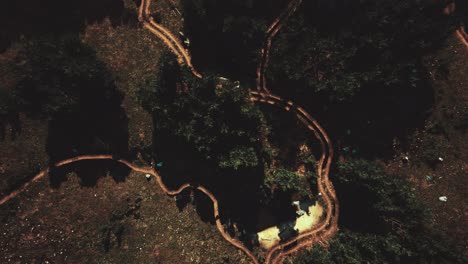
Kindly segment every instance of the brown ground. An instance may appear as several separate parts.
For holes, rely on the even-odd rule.
[[[117,88],[125,94],[123,105],[129,120],[129,145],[133,147],[138,146],[151,144],[152,136],[152,120],[150,115],[142,109],[141,105],[137,102],[137,90],[151,80],[156,78],[159,60],[162,53],[167,51],[165,45],[145,30],[141,28],[133,28],[129,26],[112,27],[109,21],[102,22],[104,23],[89,25],[82,36],[83,41],[95,49],[99,59],[105,62],[115,75]]]
[[[409,165],[403,164],[399,157],[405,155],[397,150],[396,159],[388,164],[388,170],[407,177],[411,181],[415,183],[415,189],[421,200],[433,213],[433,217],[427,220],[427,224],[432,224],[436,229],[445,233],[456,241],[464,250],[468,249],[466,238],[468,234],[466,228],[468,212],[467,208],[468,182],[468,143],[466,132],[455,127],[468,112],[468,50],[455,35],[447,40],[446,46],[436,54],[427,58],[427,63],[429,72],[433,78],[433,83],[435,87],[435,102],[432,114],[428,119],[424,128],[415,133],[409,153]],[[428,149],[434,149],[436,155],[441,157],[445,160],[432,167],[423,160]],[[438,196],[448,196],[448,202],[438,201]],[[434,134],[430,132],[435,127],[442,132]],[[432,176],[433,180],[426,180],[427,175]]]
[[[201,221],[194,207],[190,205],[180,212],[173,199],[165,195],[153,179],[149,183],[141,173],[132,173],[125,183],[117,184],[109,177],[102,178],[96,187],[90,188],[79,187],[78,178],[71,174],[69,180],[58,190],[47,189],[47,181],[42,181],[32,186],[18,197],[8,202],[0,213],[2,229],[0,236],[0,259],[1,263],[18,262],[26,259],[30,262],[65,262],[82,263],[86,262],[113,263],[248,263],[248,260],[243,253],[230,245],[212,224]],[[118,240],[119,228],[122,232],[120,246]],[[109,246],[108,253],[105,250],[106,239]]]
[[[160,24],[171,32],[178,37],[180,37],[178,32],[182,31],[184,22],[183,20],[183,9],[181,5],[179,0],[155,0],[151,1],[150,12],[156,18],[161,18]],[[175,9],[176,8],[182,15],[179,15]]]
[[[11,189],[22,183],[26,179],[32,177],[37,171],[48,166],[48,157],[46,153],[45,146],[47,138],[47,123],[29,118],[19,113],[15,121],[11,120],[3,120],[3,125],[0,117],[0,126],[5,126],[5,136],[4,140],[0,139],[0,196],[3,196]],[[17,82],[17,77],[11,69],[12,65],[14,65],[19,45],[14,45],[7,51],[0,54],[0,89],[4,89],[11,92],[15,87]],[[9,121],[18,122],[21,129],[14,137],[13,129],[14,125]]]

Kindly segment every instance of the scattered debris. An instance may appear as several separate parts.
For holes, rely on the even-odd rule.
[[[426,178],[427,181],[429,181],[433,180],[433,177],[429,175],[427,175]]]
[[[408,163],[409,161],[409,157],[408,156],[404,156],[402,159],[403,162]]]
[[[146,179],[149,181],[151,179],[152,175],[148,173],[148,174],[145,175]]]
[[[441,163],[442,162],[445,160],[441,157],[438,157],[438,159]]]
[[[439,199],[440,200],[438,201],[447,202],[448,198],[445,196],[440,196]]]
[[[163,162],[158,162],[156,165],[156,167],[160,168],[163,167]]]

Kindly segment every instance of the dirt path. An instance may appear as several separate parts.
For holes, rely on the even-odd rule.
[[[125,165],[134,171],[146,174],[149,174],[156,178],[158,184],[165,193],[172,196],[179,194],[185,190],[190,188],[198,190],[202,192],[210,198],[213,203],[214,209],[214,216],[218,230],[226,240],[244,252],[252,259],[253,263],[258,264],[258,261],[251,251],[246,248],[241,242],[232,237],[225,231],[220,219],[218,202],[214,195],[203,186],[194,187],[187,183],[183,185],[176,190],[169,189],[163,182],[160,175],[151,167],[139,167],[128,161],[123,159],[116,160],[110,155],[83,155],[61,161],[52,166],[55,167],[59,167],[81,161],[90,160],[113,160]],[[26,183],[21,187],[0,200],[0,206],[22,193],[29,185],[47,176],[50,169],[50,167],[38,173],[31,181]]]
[[[290,240],[275,246],[267,252],[266,263],[278,263],[287,255],[296,252],[302,248],[309,246],[317,242],[321,242],[325,241],[338,230],[338,221],[339,209],[338,202],[335,191],[332,184],[329,179],[329,171],[331,164],[333,152],[333,148],[329,138],[321,126],[302,108],[289,101],[285,101],[281,98],[270,94],[251,91],[251,99],[252,101],[265,103],[279,107],[296,115],[296,116],[306,128],[312,132],[319,141],[321,145],[322,153],[317,165],[317,180],[318,190],[322,195],[323,200],[326,213],[326,217],[321,221],[312,229],[306,232],[302,233]],[[281,250],[297,241],[297,245],[285,251]],[[276,255],[274,254],[278,251],[281,251]]]
[[[302,108],[290,101],[286,101],[277,96],[270,94],[267,88],[265,75],[272,39],[279,31],[288,17],[292,14],[303,0],[292,0],[287,7],[269,27],[265,43],[262,49],[262,59],[257,71],[257,91],[250,91],[250,101],[270,104],[284,109],[295,114],[298,119],[312,132],[321,144],[322,154],[317,166],[317,180],[318,190],[322,195],[326,216],[314,228],[272,248],[267,252],[266,263],[277,263],[283,260],[286,256],[315,243],[323,243],[338,230],[337,224],[339,208],[334,188],[328,177],[333,153],[333,148],[328,136],[320,125]],[[169,189],[163,182],[159,174],[152,167],[139,167],[124,159],[119,159],[114,161],[124,164],[134,171],[152,175],[157,181],[162,190],[169,195],[176,195],[188,188],[198,189],[210,198],[214,206],[214,215],[218,230],[226,240],[244,252],[251,258],[253,263],[258,263],[257,257],[238,240],[230,236],[224,229],[219,216],[218,202],[212,193],[202,186],[194,187],[187,183],[176,190]],[[154,22],[150,15],[149,8],[152,0],[142,0],[139,10],[139,18],[142,24],[165,43],[178,58],[179,63],[187,65],[195,76],[202,78],[201,74],[196,71],[191,63],[191,58],[188,52],[180,43],[176,37],[163,27]],[[50,169],[50,167],[38,173],[32,180],[0,200],[0,205],[2,205],[20,194],[31,184],[47,176]],[[58,167],[85,160],[114,160],[111,155],[84,155],[58,162],[52,167]],[[294,243],[298,243],[290,248],[283,250]]]
[[[291,0],[288,4],[285,10],[274,20],[270,26],[267,31],[266,38],[263,46],[261,50],[261,58],[259,66],[257,68],[257,91],[263,91],[268,93],[269,91],[266,85],[266,78],[265,74],[269,59],[269,55],[271,47],[272,40],[283,26],[289,17],[294,13],[296,9],[302,2],[302,0]]]
[[[460,27],[457,31],[456,29],[456,34],[457,36],[460,40],[465,46],[466,47],[468,48],[468,36],[467,32],[466,32],[464,27]]]
[[[139,19],[143,26],[148,29],[165,43],[178,58],[178,62],[185,64],[189,67],[193,74],[199,78],[203,77],[193,66],[191,61],[191,57],[189,53],[175,36],[164,27],[156,23],[152,17],[149,9],[151,4],[151,0],[142,0],[141,4],[139,8]]]

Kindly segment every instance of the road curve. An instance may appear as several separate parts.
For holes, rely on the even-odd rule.
[[[251,100],[255,102],[261,102],[276,106],[293,113],[307,129],[311,131],[319,141],[321,145],[322,154],[317,164],[317,182],[318,192],[322,193],[323,205],[326,209],[325,218],[320,221],[314,228],[306,232],[302,233],[288,241],[277,245],[272,248],[267,252],[266,263],[277,263],[282,258],[287,255],[297,251],[305,246],[309,246],[314,243],[320,241],[325,241],[338,230],[338,226],[339,206],[335,191],[332,184],[329,179],[329,172],[332,160],[333,150],[330,139],[318,122],[309,115],[304,109],[290,101],[286,101],[277,96],[270,94],[251,91]],[[294,247],[283,252],[278,253],[276,256],[273,254],[296,242],[299,242]]]
[[[59,167],[81,161],[90,160],[112,160],[125,165],[134,171],[151,175],[156,178],[158,184],[163,191],[168,195],[174,196],[180,193],[186,189],[193,189],[201,191],[210,198],[213,203],[214,209],[214,216],[218,230],[225,239],[248,255],[252,260],[253,263],[258,264],[258,260],[249,249],[248,249],[238,240],[230,236],[227,231],[225,231],[219,216],[219,208],[218,201],[212,193],[203,186],[193,186],[188,183],[184,184],[176,190],[172,190],[167,187],[162,180],[161,176],[151,167],[143,167],[137,166],[130,162],[124,159],[114,159],[112,155],[82,155],[55,163],[52,167]],[[0,206],[22,193],[29,185],[47,176],[51,168],[48,168],[38,173],[33,179],[26,183],[21,187],[0,200]]]
[[[314,228],[272,248],[267,253],[265,263],[277,263],[283,260],[286,256],[315,243],[323,243],[339,229],[337,225],[339,208],[334,188],[328,177],[333,154],[333,149],[330,139],[321,126],[302,108],[290,101],[286,101],[277,96],[270,94],[266,86],[265,73],[272,39],[281,28],[287,18],[292,14],[303,0],[291,0],[287,7],[269,27],[264,47],[262,49],[262,59],[257,71],[257,88],[261,91],[250,91],[250,101],[264,103],[279,107],[293,113],[315,136],[321,144],[322,154],[317,165],[317,180],[318,190],[322,195],[323,205],[326,209],[326,216]],[[217,228],[225,239],[248,255],[254,264],[258,264],[258,260],[250,250],[238,240],[230,236],[224,229],[219,216],[219,205],[216,197],[203,186],[191,186],[188,182],[176,190],[169,189],[163,182],[159,174],[152,167],[139,167],[124,159],[115,160],[111,155],[83,155],[58,162],[52,167],[58,167],[85,160],[114,160],[125,165],[134,171],[152,175],[157,181],[162,190],[169,195],[176,195],[188,188],[196,189],[202,192],[210,198],[214,206],[214,214]],[[168,30],[154,22],[150,15],[149,8],[152,0],[142,0],[139,10],[139,19],[142,25],[163,41],[177,57],[180,64],[186,64],[195,76],[202,78],[201,74],[197,72],[191,63],[191,58],[189,54],[180,43]],[[51,169],[47,168],[38,173],[35,177],[16,190],[0,200],[0,206],[20,194],[31,184],[45,177]],[[284,249],[294,243],[298,243],[290,248]]]
[[[261,59],[258,67],[257,68],[257,91],[263,91],[268,93],[269,91],[266,85],[266,70],[268,63],[272,40],[283,26],[288,18],[294,13],[297,8],[302,2],[302,0],[290,0],[286,8],[272,23],[268,28],[266,36],[265,41],[261,50]]]
[[[333,151],[330,140],[325,132],[317,122],[302,108],[296,105],[290,101],[286,101],[277,96],[272,95],[255,91],[250,91],[250,100],[254,102],[265,103],[282,108],[294,114],[315,136],[319,141],[321,145],[322,153],[317,165],[317,182],[318,192],[322,193],[323,205],[326,209],[326,216],[314,228],[272,248],[268,251],[265,263],[276,263],[286,256],[314,243],[325,241],[338,230],[337,222],[339,209],[335,192],[333,186],[328,177],[330,167],[332,159]],[[151,175],[156,178],[158,184],[165,193],[172,196],[176,195],[189,188],[196,189],[202,192],[210,198],[214,206],[214,216],[218,230],[225,239],[248,255],[251,259],[253,263],[258,264],[258,261],[254,254],[240,241],[232,237],[225,231],[223,226],[219,217],[219,205],[215,196],[203,186],[192,186],[188,183],[184,184],[176,190],[172,190],[167,187],[162,180],[161,176],[151,167],[140,167],[135,165],[129,161],[122,159],[114,159],[112,155],[83,155],[61,161],[54,164],[53,167],[59,167],[78,162],[88,160],[113,160],[125,165],[134,171]],[[48,168],[38,173],[33,179],[26,183],[21,187],[0,200],[0,206],[22,193],[31,184],[47,176],[51,168]],[[285,251],[281,250],[297,241],[297,245]],[[273,255],[279,251],[278,255]]]
[[[188,52],[180,42],[178,38],[174,36],[171,32],[162,26],[156,23],[151,16],[150,8],[151,0],[142,0],[139,8],[139,12],[138,17],[143,26],[149,30],[164,42],[177,57],[180,64],[184,64],[188,66],[193,74],[197,77],[202,79],[202,75],[193,67],[190,54]]]

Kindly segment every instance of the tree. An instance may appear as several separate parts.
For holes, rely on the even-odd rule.
[[[289,21],[274,43],[268,76],[274,81],[285,79],[299,85],[303,93],[310,90],[316,93],[325,93],[331,101],[340,101],[349,100],[364,87],[369,85],[390,89],[397,86],[403,86],[409,89],[421,84],[420,80],[425,78],[420,61],[422,55],[439,45],[447,34],[447,22],[441,15],[437,16],[432,12],[434,7],[426,1],[379,0],[377,1],[336,1],[330,4],[323,1],[316,3],[304,3],[302,8]]]
[[[439,48],[450,33],[451,23],[450,19],[443,16],[437,6],[426,0],[366,0],[362,1],[346,0],[337,1],[304,1],[293,16],[289,18],[285,25],[273,41],[267,75],[270,90],[279,95],[290,98],[312,111],[324,126],[332,129],[334,138],[354,148],[359,148],[361,154],[368,158],[392,156],[392,140],[397,137],[402,141],[416,128],[422,125],[432,108],[434,94],[431,78],[425,67],[425,56]],[[353,131],[350,136],[345,133],[349,130]]]
[[[302,176],[293,171],[281,167],[279,168],[267,168],[266,173],[265,184],[271,191],[273,194],[277,190],[290,194],[295,193],[299,194],[303,197],[308,197],[310,193],[308,189],[308,185],[305,177]]]
[[[297,264],[308,263],[465,263],[466,259],[448,240],[427,227],[425,223],[428,216],[419,203],[416,202],[414,194],[409,183],[398,176],[388,175],[380,165],[366,160],[352,160],[339,163],[332,174],[337,176],[334,180],[335,185],[340,202],[340,232],[331,240],[329,249],[324,249],[316,246],[310,251],[294,260]],[[356,225],[356,221],[362,222],[360,226]],[[362,228],[368,224],[372,227]]]
[[[141,95],[142,104],[155,115],[157,131],[165,130],[170,132],[196,151],[205,161],[209,161],[216,169],[227,169],[238,170],[244,168],[253,168],[259,165],[261,145],[258,139],[265,125],[261,111],[248,100],[248,92],[236,82],[205,73],[203,79],[197,79],[186,69],[179,69],[173,57],[167,57],[162,61],[161,70],[156,81],[149,86],[141,90]]]

